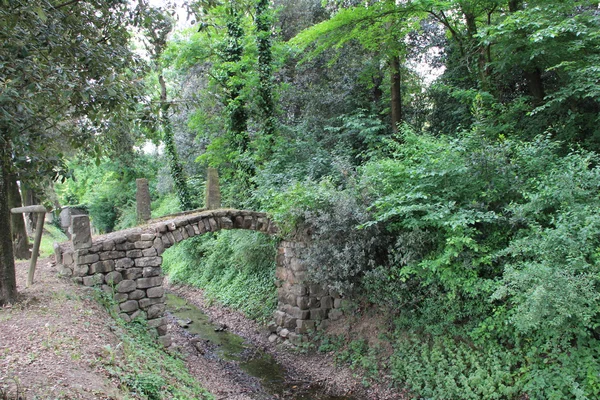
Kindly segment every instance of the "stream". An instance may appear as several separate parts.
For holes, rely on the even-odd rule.
[[[327,394],[322,386],[308,382],[291,382],[286,379],[286,371],[269,353],[247,341],[242,337],[226,330],[221,326],[210,321],[209,317],[200,309],[183,298],[169,292],[166,296],[166,309],[193,338],[205,341],[213,350],[212,355],[222,360],[230,361],[236,365],[246,374],[259,380],[264,392],[269,394],[273,398],[291,400],[355,400],[355,398],[346,396],[332,396]]]

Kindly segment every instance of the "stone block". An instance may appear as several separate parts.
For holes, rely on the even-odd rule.
[[[83,264],[75,264],[73,268],[73,275],[76,277],[82,277],[87,275],[89,271],[89,265]]]
[[[329,295],[335,299],[338,299],[342,296],[334,289],[330,289],[329,291]]]
[[[116,236],[118,237],[114,237],[113,239],[116,245],[121,244],[127,241],[127,238],[123,236]]]
[[[278,310],[274,312],[274,320],[276,325],[279,326],[283,326],[286,315],[284,312]]]
[[[306,310],[310,308],[309,305],[309,297],[307,296],[298,296],[297,299],[297,306],[302,310]]]
[[[146,297],[146,293],[144,290],[136,289],[128,294],[128,299],[133,300],[138,300],[142,299]]]
[[[85,215],[75,215],[71,217],[71,225],[69,229],[71,233],[71,238],[73,245],[73,249],[81,249],[88,248],[92,246],[92,241],[90,225],[89,216]]]
[[[141,233],[140,240],[143,241],[152,241],[155,239],[156,235],[153,233],[143,233],[142,235]]]
[[[163,235],[160,239],[161,239],[163,246],[165,249],[170,247],[171,245],[172,247],[173,242],[169,240],[168,236],[167,235]],[[157,247],[156,244],[155,247]]]
[[[284,280],[284,281],[287,280],[288,274],[286,269],[282,267],[276,267],[275,276],[277,279]]]
[[[174,243],[178,243],[182,241],[183,239],[182,233],[178,230],[176,230],[172,232],[172,234],[174,238]]]
[[[164,233],[168,231],[168,227],[163,223],[162,223],[155,226],[155,229],[157,233]]]
[[[147,289],[147,297],[151,298],[155,298],[164,296],[165,291],[164,288],[159,286],[160,287],[154,287]]]
[[[199,233],[197,234],[202,234],[206,232],[206,228],[202,220],[198,222],[197,225]]]
[[[208,220],[210,226],[210,230],[213,232],[218,230],[219,228],[217,221],[213,217],[209,217]]]
[[[295,333],[305,334],[315,330],[315,321],[311,320],[297,320],[296,322],[297,326],[295,331],[297,332]]]
[[[73,277],[72,280],[75,284],[79,284],[82,285],[83,283],[83,278],[81,277]]]
[[[156,297],[154,298],[146,298],[139,300],[140,307],[143,309],[146,309],[152,305],[162,303],[164,303],[165,299],[164,297]]]
[[[120,293],[128,293],[134,291],[137,287],[136,281],[127,279],[118,283],[116,287],[116,291]]]
[[[132,243],[134,243],[141,240],[141,233],[137,232],[131,232],[126,236],[128,241]]]
[[[109,251],[103,252],[99,254],[100,258],[100,260],[112,260],[119,259],[125,257],[126,253],[123,251],[118,251],[114,250],[116,251]]]
[[[110,285],[116,285],[121,282],[123,278],[121,273],[117,271],[113,271],[106,274],[105,278],[105,282]]]
[[[187,233],[188,237],[192,237],[195,236],[195,232],[192,226],[191,225],[187,225],[185,226],[185,230]]]
[[[64,265],[60,265],[58,271],[60,277],[69,277],[73,276],[73,269],[67,266]]]
[[[126,256],[130,258],[138,258],[143,256],[142,250],[140,249],[133,249],[126,252]]]
[[[91,264],[90,269],[90,273],[94,274],[95,273],[107,273],[115,270],[115,262],[112,260],[107,260],[105,261],[101,261]]]
[[[130,316],[126,313],[121,313],[120,312],[119,317],[122,319],[126,322],[131,322],[131,320]]]
[[[288,336],[288,339],[290,343],[296,346],[300,346],[302,343],[302,335],[299,334],[294,332],[290,332]]]
[[[163,336],[167,335],[168,329],[168,325],[164,324],[166,325],[162,325],[156,328],[156,330],[159,336]]]
[[[325,319],[327,315],[325,310],[320,308],[318,309],[311,309],[310,312],[310,318],[308,319],[315,320],[321,320]]]
[[[156,287],[162,285],[163,279],[163,277],[157,276],[155,277],[143,278],[139,278],[137,281],[137,287],[141,289],[144,289],[152,287]]]
[[[138,310],[139,306],[137,301],[135,300],[128,300],[120,304],[120,307],[121,311],[126,312],[132,312],[136,310]]]
[[[55,260],[57,264],[63,264],[62,257],[62,249],[59,243],[55,242],[53,243],[53,247],[55,258]]]
[[[233,227],[233,222],[230,217],[222,216],[224,217],[220,217],[220,224],[222,229],[232,229]]]
[[[83,277],[83,284],[86,286],[95,286],[104,283],[104,275],[99,273],[97,274]]]
[[[116,244],[114,240],[107,240],[102,243],[102,251],[106,252],[107,251],[111,251],[115,250],[116,246]]]
[[[199,235],[200,233],[200,231],[197,224],[192,224],[194,225],[191,225],[194,232],[194,235]]]
[[[237,229],[239,229],[243,228],[244,218],[244,217],[240,215],[241,216],[236,216],[233,221],[233,227]]]
[[[165,310],[165,305],[163,304],[155,304],[151,306],[146,310],[148,319],[152,319],[160,317],[162,317]]]
[[[321,307],[321,308],[325,309],[329,309],[333,308],[333,298],[329,296],[325,296],[320,299]]]
[[[134,263],[136,267],[159,267],[162,263],[162,257],[155,256],[157,257],[144,257],[135,259]]]
[[[141,277],[143,276],[142,268],[130,268],[122,271],[123,275],[125,279],[132,280],[136,280]]]
[[[115,293],[113,297],[116,302],[121,303],[128,300],[128,296],[127,293]]]
[[[74,260],[73,253],[68,251],[62,254],[62,264],[71,266],[70,265],[74,264]]]
[[[151,319],[148,320],[148,327],[152,328],[156,328],[163,325],[166,325],[167,321],[166,322],[166,318],[162,317],[161,318]]]
[[[190,237],[185,227],[180,227],[182,228],[178,228],[177,232],[178,231],[180,232],[183,239],[184,240]]]
[[[280,336],[284,338],[287,338],[289,334],[290,333],[288,329],[284,328],[285,329],[282,329],[279,333]]]
[[[289,293],[290,293],[296,296],[305,296],[303,295],[309,294],[308,293],[306,285],[300,284],[293,284],[289,289]]]
[[[296,257],[292,257],[290,260],[290,268],[295,272],[306,271],[307,269],[302,259]]]
[[[164,334],[166,335],[162,335],[161,336],[159,332],[159,336],[158,340],[161,345],[165,347],[170,347],[172,343],[172,339],[170,335]],[[158,328],[157,326],[157,332],[158,330],[159,326]]]
[[[292,317],[288,315],[285,316],[283,323],[283,328],[291,329],[295,329],[297,319]]]
[[[152,247],[153,241],[143,241],[142,240],[134,242],[134,248],[137,249],[145,249],[151,247]]]
[[[117,270],[121,270],[131,268],[134,264],[133,260],[129,258],[124,258],[122,259],[116,260],[115,267]]]
[[[174,224],[176,223],[172,221],[168,223],[167,224],[168,230],[171,232],[176,230],[177,228],[176,224]]]
[[[163,242],[161,238],[156,238],[153,243],[153,247],[152,247],[155,251],[157,253],[155,254],[160,256],[165,250],[165,247]]]
[[[76,263],[79,264],[89,264],[94,263],[100,260],[100,258],[98,254],[93,254],[81,255],[77,252],[75,253],[76,257]]]
[[[143,270],[143,276],[144,278],[148,277],[159,276],[161,273],[161,268],[159,267],[144,267]]]
[[[150,247],[150,248],[145,249],[142,251],[142,255],[145,257],[152,257],[157,256],[157,251],[154,247]]]
[[[263,217],[258,217],[260,218],[257,218],[256,228],[258,231],[265,232],[268,228],[268,221],[267,219]]]
[[[134,249],[134,244],[126,241],[127,242],[120,243],[116,245],[115,250],[120,251],[126,251]]]

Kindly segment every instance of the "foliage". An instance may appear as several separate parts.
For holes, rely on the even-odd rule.
[[[222,231],[216,234],[207,234],[187,240],[163,253],[163,267],[172,282],[179,282],[203,288],[206,294],[225,305],[241,310],[250,318],[265,322],[271,317],[277,303],[274,272],[275,272],[275,242],[261,233],[248,231]]]
[[[44,232],[40,244],[40,252],[39,257],[42,258],[48,257],[55,253],[53,247],[54,243],[59,243],[67,241],[68,237],[57,227],[52,224],[45,224],[44,228]]]
[[[125,164],[118,160],[103,159],[98,165],[83,161],[72,161],[68,166],[73,169],[70,177],[63,182],[55,185],[56,190],[63,204],[72,205],[85,205],[88,210],[94,226],[102,232],[110,232],[116,228],[121,229],[137,225],[137,219],[135,206],[136,178],[147,177],[153,184],[158,166],[157,159],[149,155],[141,154],[135,154],[132,160]],[[155,190],[151,184],[151,193]]]

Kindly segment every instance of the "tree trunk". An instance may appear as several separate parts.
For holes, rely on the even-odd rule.
[[[170,119],[168,115],[169,104],[167,101],[167,94],[166,85],[162,74],[159,74],[159,81],[161,89],[161,93],[160,97],[161,101],[161,114],[160,118],[164,134],[163,138],[170,168],[171,175],[174,181],[179,201],[181,206],[184,211],[193,209],[193,203],[182,166],[179,160],[176,148]]]
[[[391,119],[393,132],[398,133],[398,124],[403,120],[402,109],[401,82],[400,63],[399,56],[393,56],[390,61],[391,89]]]
[[[32,256],[29,247],[29,242],[24,220],[24,214],[10,214],[13,249],[13,254],[16,259],[28,259]],[[16,175],[8,175],[8,203],[9,209],[23,206],[21,196],[17,182],[17,179]]]
[[[21,189],[23,204],[25,206],[37,205],[39,203],[33,189],[21,181]],[[33,236],[35,227],[36,227],[38,217],[38,213],[29,213],[25,214],[24,213],[26,228],[29,236]]]
[[[538,106],[542,104],[545,96],[545,92],[540,69],[536,67],[529,71],[524,71],[524,75],[527,81],[527,83],[530,93],[533,98],[533,105]]]
[[[2,137],[0,140],[0,226],[6,227],[0,230],[0,306],[14,302],[17,298],[16,279],[15,274],[13,252],[10,228],[10,214],[8,200],[8,168],[10,156]]]

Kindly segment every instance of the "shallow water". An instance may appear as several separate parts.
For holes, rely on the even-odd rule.
[[[215,353],[219,358],[236,362],[245,373],[260,380],[263,387],[266,392],[281,399],[296,400],[354,400],[353,397],[326,395],[322,387],[318,385],[286,381],[285,373],[283,367],[269,354],[247,342],[242,337],[227,331],[215,331],[216,325],[211,323],[208,316],[200,309],[179,296],[168,293],[166,299],[167,311],[179,320],[192,320],[185,329],[191,334],[195,335],[215,346]]]

